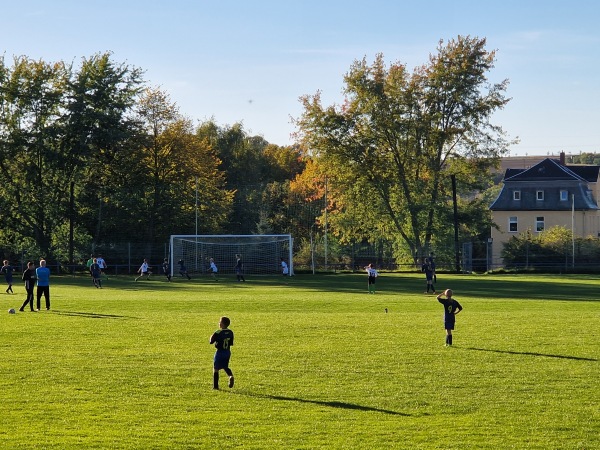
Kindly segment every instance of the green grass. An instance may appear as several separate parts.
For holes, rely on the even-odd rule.
[[[131,277],[110,278],[101,291],[92,287],[89,278],[57,277],[52,278],[52,312],[6,314],[8,307],[18,308],[24,299],[23,288],[15,286],[17,294],[0,296],[4,308],[0,318],[0,448],[128,448],[367,449],[491,449],[522,448],[585,449],[600,448],[600,309],[598,276],[479,276],[439,275],[438,289],[450,287],[465,309],[457,318],[453,349],[444,347],[442,308],[433,295],[424,295],[424,277],[416,274],[384,274],[378,279],[376,296],[366,294],[366,275],[345,275],[249,278],[246,283],[236,283],[231,276],[214,283],[207,278],[167,283],[162,278],[134,283]],[[229,315],[236,338],[231,363],[237,386],[229,390],[223,373],[220,392],[212,390],[212,347],[207,343],[221,315]]]

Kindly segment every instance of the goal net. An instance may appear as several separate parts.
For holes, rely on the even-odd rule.
[[[210,272],[210,259],[213,258],[220,274],[234,274],[237,260],[236,255],[239,255],[243,263],[243,274],[257,274],[261,275],[282,274],[282,257],[288,266],[290,277],[293,273],[293,263],[292,259],[293,239],[290,235],[171,235],[170,242],[170,263],[172,275],[178,275],[180,268],[179,260],[183,262],[189,274],[200,274]]]

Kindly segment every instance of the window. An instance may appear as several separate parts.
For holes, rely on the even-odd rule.
[[[567,201],[568,199],[568,191],[566,190],[560,190],[560,201]]]
[[[521,198],[521,192],[520,190],[516,190],[514,191],[513,192],[513,200],[520,200]]]
[[[518,231],[517,222],[517,217],[515,216],[511,216],[513,217],[509,217],[509,232],[516,232]]]
[[[543,201],[544,199],[544,191],[542,190],[537,190],[536,193],[536,199],[539,201]]]
[[[537,232],[542,232],[544,229],[544,217],[542,216],[538,217],[536,217],[536,219],[535,228]]]

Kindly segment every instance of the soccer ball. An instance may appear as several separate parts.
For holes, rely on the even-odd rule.
[[[8,311],[9,314],[15,314],[16,312],[14,308],[10,308]]]

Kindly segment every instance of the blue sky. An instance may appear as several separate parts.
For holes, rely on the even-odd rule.
[[[600,152],[600,3],[590,0],[558,1],[508,0],[491,2],[483,0],[430,1],[280,0],[173,0],[167,1],[145,0],[23,0],[11,2],[3,0],[0,49],[9,65],[13,56],[24,55],[49,62],[63,60],[79,65],[82,58],[110,50],[115,61],[144,69],[147,82],[166,91],[185,116],[200,121],[212,118],[221,126],[242,122],[248,134],[264,136],[269,142],[280,145],[293,144],[291,118],[301,115],[300,96],[321,91],[325,105],[342,102],[343,77],[355,60],[365,57],[370,64],[377,53],[383,53],[386,62],[404,62],[410,69],[427,62],[429,53],[435,53],[438,41],[469,35],[487,39],[488,50],[497,49],[497,65],[489,75],[491,81],[511,80],[507,94],[513,100],[493,118],[512,137],[522,141],[511,149],[511,155]]]

